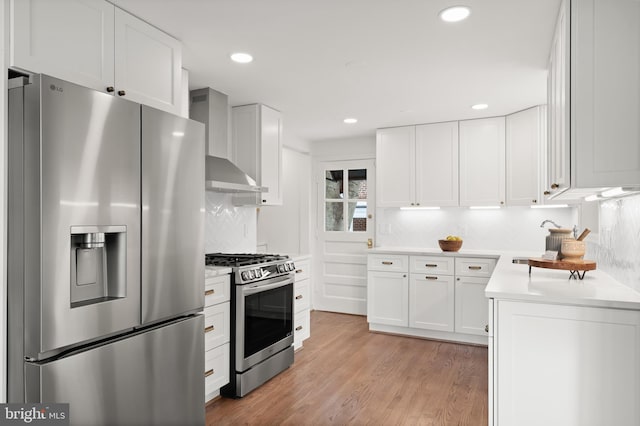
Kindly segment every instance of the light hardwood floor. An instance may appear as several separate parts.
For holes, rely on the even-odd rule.
[[[397,425],[459,425],[482,426],[487,424],[487,348],[373,333],[369,332],[365,317],[314,311],[311,315],[311,336],[304,344],[304,348],[296,353],[293,366],[241,399],[221,398],[209,404],[206,410],[206,425],[342,425],[346,424]]]

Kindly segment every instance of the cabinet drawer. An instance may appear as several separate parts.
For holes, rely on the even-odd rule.
[[[230,276],[228,274],[205,278],[205,301],[204,303],[205,307],[228,301],[230,300]]]
[[[204,308],[205,319],[205,351],[230,341],[230,302],[226,302],[220,304]]]
[[[368,269],[378,271],[401,272],[408,272],[409,268],[408,267],[409,256],[405,255],[396,255],[370,254],[368,257]]]
[[[458,276],[485,277],[490,277],[496,264],[496,259],[486,258],[467,258],[459,257],[455,259],[455,274]]]
[[[302,310],[310,308],[310,280],[304,280],[300,282],[296,281],[294,285],[294,312],[296,313]]]
[[[229,364],[230,360],[229,355],[229,343],[219,346],[205,352],[205,394],[206,392],[205,401],[209,401],[220,388],[229,382]]]
[[[454,275],[454,258],[450,257],[434,256],[410,256],[410,273],[422,273],[444,275]]]
[[[299,281],[304,280],[310,278],[310,266],[311,264],[310,259],[298,260],[294,259],[295,267],[295,281]]]
[[[295,314],[294,319],[294,343],[301,342],[306,339],[310,336],[310,312],[308,309],[299,312]]]

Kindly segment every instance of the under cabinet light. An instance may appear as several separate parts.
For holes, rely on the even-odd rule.
[[[588,202],[595,201],[601,198],[596,194],[592,194],[594,195],[590,195],[584,198],[584,201]]]
[[[570,206],[567,204],[546,204],[544,205],[531,205],[530,208],[535,209],[546,209],[563,208],[567,208]]]
[[[407,206],[403,207],[400,207],[400,210],[440,210],[440,207],[438,206]]]
[[[343,121],[344,123],[349,124],[354,124],[358,122],[359,121],[355,118],[345,118]]]
[[[626,193],[628,191],[622,190],[624,189],[620,187],[616,187],[602,192],[601,195],[604,197],[614,197],[622,195]]]
[[[490,210],[499,209],[502,207],[498,206],[470,206],[469,209],[474,210]]]

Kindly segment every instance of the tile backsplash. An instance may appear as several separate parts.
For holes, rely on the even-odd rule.
[[[571,228],[579,222],[577,208],[540,209],[532,209],[528,207],[508,207],[497,210],[471,210],[463,208],[444,208],[440,210],[400,210],[396,208],[377,208],[376,246],[391,247],[438,248],[437,240],[450,235],[458,235],[464,239],[464,249],[491,250],[531,251],[542,254],[545,248],[545,238],[548,233],[547,229],[540,228],[540,224],[547,218],[566,228]]]
[[[597,240],[590,243],[587,238],[588,250],[592,250],[597,263],[598,267],[622,283],[640,292],[640,196],[632,196],[615,200],[601,201],[599,208],[599,234]]]
[[[232,201],[232,194],[205,191],[205,253],[223,252],[246,253],[256,252],[257,218],[256,206],[233,206]]]

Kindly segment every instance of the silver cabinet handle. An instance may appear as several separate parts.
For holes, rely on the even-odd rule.
[[[483,268],[480,266],[469,266],[468,269],[471,270],[480,270]]]
[[[389,261],[382,261],[382,264],[385,265],[393,265],[393,262]]]
[[[298,295],[294,298],[297,300],[299,300],[303,298],[303,295]]]
[[[299,331],[303,329],[303,327],[301,326],[299,326],[295,328],[295,331]]]
[[[205,372],[205,377],[208,377],[214,374],[214,370],[212,369],[209,370]]]
[[[488,323],[485,327],[485,332],[487,332],[488,334],[489,330],[489,326]]]
[[[437,264],[425,264],[425,267],[430,268],[436,268],[437,266]]]
[[[215,290],[213,289],[209,289],[211,290],[206,290],[205,292],[205,296],[209,296],[214,294],[215,292]]]
[[[211,326],[205,327],[205,333],[207,333],[213,331],[214,331],[215,328],[212,324]]]
[[[425,276],[425,279],[430,280],[436,280],[439,278],[436,276]]]
[[[297,269],[296,268],[295,273],[301,273],[304,271],[301,269]]]

